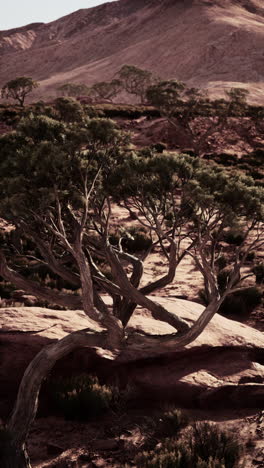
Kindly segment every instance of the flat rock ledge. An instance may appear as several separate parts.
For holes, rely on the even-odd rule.
[[[129,385],[133,390],[134,399],[140,399],[143,404],[172,401],[180,406],[193,407],[262,407],[264,400],[264,338],[262,332],[237,322],[229,320],[217,314],[199,337],[184,349],[155,358],[148,358],[127,362],[110,361],[99,356],[95,350],[79,349],[57,363],[52,372],[52,376],[67,376],[73,373],[96,373],[103,382],[118,380],[122,386]],[[16,308],[1,308],[0,318],[0,416],[5,416],[13,404],[20,381],[27,366],[42,347],[65,336],[71,332],[92,326],[83,311],[62,311],[33,307]],[[203,306],[185,300],[154,297],[157,301],[192,324],[203,311]],[[148,311],[138,308],[130,324],[131,329],[139,329],[152,334],[163,334],[173,332],[172,327],[162,322],[154,320]]]

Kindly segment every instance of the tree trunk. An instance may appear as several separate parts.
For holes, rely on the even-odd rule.
[[[26,449],[25,445],[19,446],[14,443],[12,437],[5,442],[4,447],[1,443],[0,464],[1,468],[31,468],[30,461]]]
[[[38,404],[38,397],[42,382],[57,361],[79,347],[98,347],[106,349],[105,345],[107,333],[104,331],[98,332],[88,329],[74,332],[62,339],[42,349],[31,362],[27,368],[22,379],[14,409],[6,429],[0,433],[0,464],[1,468],[31,468],[30,462],[27,454],[25,446],[29,431],[36,415]]]

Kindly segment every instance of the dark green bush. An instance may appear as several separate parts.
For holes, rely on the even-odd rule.
[[[106,117],[111,118],[117,118],[117,117],[126,119],[131,120],[137,119],[144,116],[148,118],[160,118],[160,112],[153,107],[149,106],[136,106],[125,104],[121,105],[115,104],[97,104],[92,107],[97,111],[102,111]]]
[[[10,283],[5,281],[1,281],[0,284],[0,298],[4,299],[8,299],[12,298],[12,294],[15,289],[15,287]],[[0,278],[1,280],[1,276]]]
[[[166,441],[153,451],[146,451],[137,455],[135,459],[135,463],[137,467],[148,468],[234,468],[238,466],[239,459],[241,455],[241,448],[237,440],[232,436],[218,429],[215,425],[207,423],[198,423],[193,425],[189,436],[183,443],[174,439]]]
[[[253,287],[242,289],[233,294],[229,295],[224,301],[220,308],[220,312],[224,315],[237,315],[241,316],[250,314],[260,303],[261,305],[262,297],[262,293],[260,289]]]
[[[227,258],[223,255],[219,256],[215,263],[219,270],[223,270],[227,265]]]
[[[231,272],[229,268],[228,267],[219,271],[219,272],[217,275],[217,281],[219,289],[223,292],[226,288],[229,280],[230,274]]]
[[[263,284],[264,282],[264,263],[260,263],[256,265],[255,265],[252,270],[256,277],[256,283],[259,284]]]
[[[252,251],[248,253],[246,257],[246,261],[251,262],[255,259],[256,255],[257,254],[253,251]]]
[[[159,418],[156,429],[157,435],[160,437],[175,437],[179,432],[182,428],[188,425],[188,419],[186,415],[182,411],[178,409],[172,409],[167,411]]]
[[[111,232],[109,238],[110,243],[116,247],[119,243],[119,242],[122,237],[122,246],[124,250],[130,253],[133,253],[147,250],[151,246],[152,242],[147,231],[144,227],[138,227],[134,226],[122,232],[122,228],[120,231]]]
[[[241,449],[237,440],[232,436],[218,429],[216,425],[205,423],[197,423],[193,425],[192,434],[190,440],[190,446],[192,454],[193,466],[198,466],[199,461],[211,462],[214,461],[218,464],[212,466],[222,466],[225,468],[232,468],[236,466],[241,453]]]
[[[100,385],[96,377],[90,377],[85,375],[78,376],[66,379],[61,379],[55,382],[51,382],[52,388],[52,398],[57,409],[67,420],[88,420],[99,416],[109,409],[112,398],[112,389],[109,387]]]
[[[229,231],[224,234],[224,241],[229,244],[239,246],[243,243],[245,237],[243,232],[236,230],[230,229]]]
[[[152,246],[152,241],[149,235],[144,227],[133,227],[128,230],[128,236],[123,240],[122,244],[125,250],[126,250],[130,253],[145,251],[150,248],[151,244]]]
[[[152,148],[155,152],[159,153],[163,153],[167,148],[167,145],[164,143],[160,142],[158,143],[157,143],[153,145],[152,144]]]

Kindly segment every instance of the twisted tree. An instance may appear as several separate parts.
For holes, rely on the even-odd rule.
[[[94,119],[68,124],[42,116],[23,120],[15,132],[1,137],[0,148],[1,193],[0,214],[12,227],[10,234],[1,238],[0,275],[18,287],[49,303],[72,309],[83,309],[89,320],[89,328],[71,334],[42,350],[29,365],[22,380],[14,409],[6,428],[6,436],[1,463],[2,468],[18,468],[31,467],[26,448],[26,439],[37,410],[38,394],[43,380],[56,361],[79,346],[101,348],[112,359],[126,360],[158,355],[181,348],[197,338],[218,310],[225,298],[242,285],[244,280],[241,270],[248,252],[262,248],[264,242],[263,225],[263,189],[255,186],[253,180],[237,174],[227,174],[215,166],[209,166],[196,159],[171,153],[157,154],[150,151],[131,151],[128,139],[110,119]],[[150,294],[173,281],[179,264],[186,255],[190,256],[203,275],[209,303],[192,327],[177,312],[171,313],[151,298]],[[143,226],[151,240],[148,250],[139,256],[125,249],[126,226],[119,230],[116,241],[111,243],[113,216],[116,204],[135,214],[139,225]],[[239,224],[244,232],[243,242],[234,251],[230,259],[230,272],[224,288],[219,288],[217,280],[217,259],[221,255],[224,233],[234,223]],[[160,336],[149,335],[139,331],[129,332],[127,327],[137,305],[147,308],[155,319],[169,323],[176,330],[172,334]],[[46,266],[53,275],[80,289],[81,293],[77,296],[54,289],[25,275],[25,262],[30,270],[32,263]],[[144,262],[155,246],[167,261],[167,273],[160,278],[143,285]],[[111,279],[104,274],[102,261],[111,268]],[[111,298],[111,306],[106,306],[105,295]]]
[[[18,77],[5,83],[2,89],[1,94],[2,98],[7,98],[7,99],[11,98],[18,101],[19,104],[22,108],[24,105],[25,99],[33,90],[39,86],[38,82],[34,81],[31,77],[26,77]]]

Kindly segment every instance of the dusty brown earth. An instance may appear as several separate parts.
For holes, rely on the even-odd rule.
[[[214,97],[224,89],[236,86],[244,87],[250,90],[252,102],[263,102],[263,78],[264,72],[263,59],[264,21],[263,17],[264,11],[262,0],[121,0],[90,9],[83,9],[48,24],[38,23],[0,33],[0,86],[15,76],[28,75],[39,81],[41,86],[35,95],[41,97],[54,96],[55,88],[66,82],[82,82],[87,84],[111,78],[123,64],[129,63],[148,69],[165,78],[176,78],[193,85],[209,89]]]

